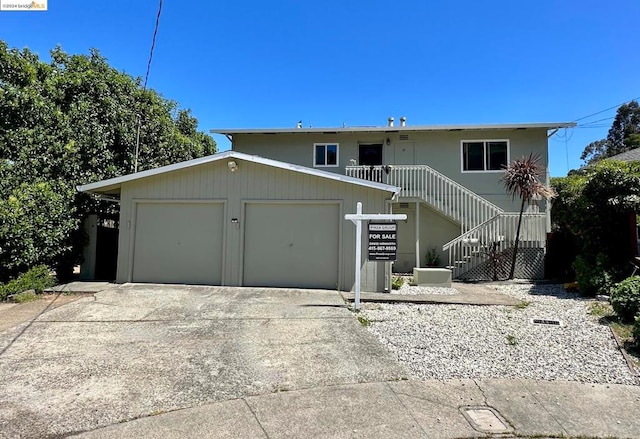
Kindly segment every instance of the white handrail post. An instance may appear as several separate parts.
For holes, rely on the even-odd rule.
[[[356,235],[355,262],[356,260],[355,269],[355,298],[354,307],[355,311],[359,311],[360,307],[361,279],[361,257],[362,221],[358,220],[360,221],[356,221]],[[358,201],[356,210],[356,214],[361,215],[362,213],[362,203]]]

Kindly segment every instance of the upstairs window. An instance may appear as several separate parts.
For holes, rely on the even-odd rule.
[[[509,144],[508,140],[473,140],[469,141],[462,141],[462,172],[498,172],[503,171],[508,164],[509,160]]]
[[[339,145],[334,143],[333,144],[325,143],[315,143],[314,146],[314,167],[338,167],[338,157]]]

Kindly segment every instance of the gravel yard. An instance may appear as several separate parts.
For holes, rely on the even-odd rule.
[[[597,383],[637,384],[607,326],[598,323],[598,318],[589,314],[591,300],[584,300],[563,290],[561,285],[512,284],[495,286],[496,291],[523,300],[523,306],[517,307],[498,306],[385,304],[369,303],[364,305],[361,313],[371,322],[369,328],[396,356],[400,361],[408,366],[416,379],[489,378],[519,378],[553,380],[566,380]],[[533,323],[532,319],[561,321],[561,326]],[[437,293],[436,289],[423,289],[420,294]],[[449,288],[439,293],[452,294]]]
[[[452,288],[437,288],[417,286],[411,286],[409,280],[413,278],[408,276],[403,276],[404,282],[400,289],[393,291],[394,294],[411,295],[429,294],[444,295],[454,295],[459,293],[456,289]]]

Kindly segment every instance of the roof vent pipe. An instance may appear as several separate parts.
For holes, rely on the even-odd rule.
[[[406,125],[406,117],[403,116],[401,117],[400,118],[401,127],[405,127]]]
[[[389,117],[388,120],[388,127],[393,127],[394,125],[394,119],[393,117]]]

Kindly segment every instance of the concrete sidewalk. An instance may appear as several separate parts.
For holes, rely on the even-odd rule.
[[[373,293],[365,292],[361,293],[361,302],[398,303],[431,304],[459,304],[485,306],[499,305],[510,306],[515,306],[521,303],[519,299],[500,293],[486,285],[458,282],[454,282],[451,287],[458,291],[458,294],[445,295],[443,294],[423,294],[411,295],[392,293]],[[341,292],[342,297],[347,301],[352,302],[355,300],[355,292]]]
[[[176,438],[191,437],[214,438],[295,438],[306,437],[427,438],[431,439],[477,437],[496,435],[521,436],[617,437],[640,438],[640,386],[607,385],[523,380],[497,380],[406,381],[384,382],[324,387],[254,396],[165,413],[78,434],[78,438]]]

